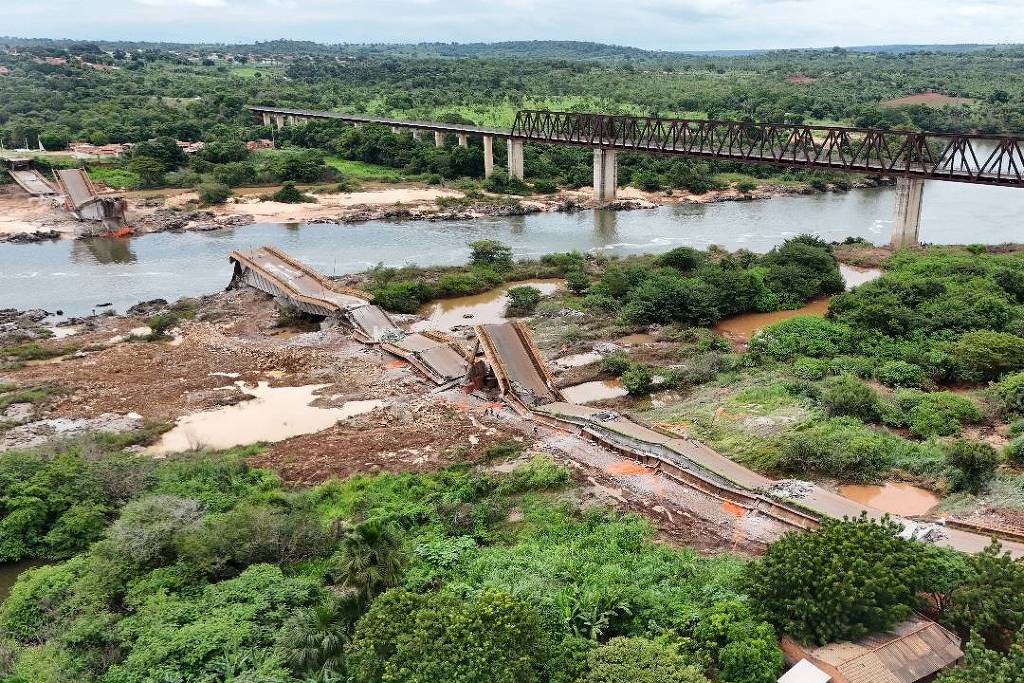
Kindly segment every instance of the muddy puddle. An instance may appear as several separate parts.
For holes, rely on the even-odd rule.
[[[567,402],[578,404],[585,404],[596,401],[622,397],[628,394],[619,379],[586,382],[559,390]]]
[[[506,292],[511,288],[519,286],[533,286],[546,295],[553,293],[564,281],[557,279],[534,279],[523,281],[507,283],[496,289],[480,294],[439,300],[426,305],[418,313],[426,318],[410,326],[411,331],[440,330],[450,330],[455,326],[497,323],[505,322]]]
[[[845,485],[840,487],[839,492],[842,496],[857,502],[894,515],[909,516],[923,515],[939,503],[939,498],[929,491],[904,482],[889,482],[883,485]]]
[[[716,332],[746,339],[759,330],[771,324],[800,315],[824,315],[828,309],[830,297],[821,297],[811,301],[801,308],[767,313],[750,313],[733,316],[718,321],[713,327]],[[882,271],[874,268],[860,268],[840,263],[840,269],[848,289],[878,278],[882,275]]]
[[[654,343],[657,341],[653,335],[648,333],[636,333],[627,335],[614,340],[616,344],[627,346],[633,346]]]
[[[238,404],[192,414],[179,419],[174,427],[146,452],[157,455],[201,448],[221,449],[260,442],[276,442],[295,436],[320,431],[333,425],[338,421],[368,412],[385,404],[379,400],[349,401],[338,407],[321,407],[309,405],[319,397],[315,393],[329,385],[313,385],[294,387],[270,387],[267,382],[259,382],[255,388],[238,382],[239,389],[254,398]]]

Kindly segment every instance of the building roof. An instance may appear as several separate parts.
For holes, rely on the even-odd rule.
[[[851,683],[915,683],[959,661],[963,656],[958,637],[938,624],[916,615],[885,632],[868,636],[856,642],[838,642],[819,647],[806,653],[812,663],[817,660],[836,669]]]
[[[829,683],[831,680],[831,676],[820,669],[806,659],[800,659],[797,663],[778,679],[778,683]]]

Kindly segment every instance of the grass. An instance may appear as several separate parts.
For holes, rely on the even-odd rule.
[[[271,74],[267,69],[251,66],[233,66],[230,70],[232,75],[238,76],[244,78],[251,78],[256,77],[257,74],[261,74],[265,76]]]
[[[355,160],[349,160],[336,156],[329,156],[324,159],[326,164],[353,178],[370,181],[397,182],[420,178],[415,175],[411,176],[403,174],[399,169]]]
[[[44,360],[70,354],[77,350],[75,345],[55,346],[43,346],[35,342],[26,342],[19,344],[0,348],[0,358],[7,359],[16,362],[22,362],[32,360]]]
[[[120,188],[137,189],[141,187],[142,183],[141,178],[135,173],[124,168],[96,167],[89,167],[88,174],[92,180],[112,188]]]
[[[55,385],[43,385],[36,387],[21,389],[9,384],[0,384],[0,412],[14,404],[24,403],[37,404],[43,402],[51,396],[61,392],[61,389]]]

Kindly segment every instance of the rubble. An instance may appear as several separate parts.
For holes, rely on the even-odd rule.
[[[797,500],[803,499],[811,493],[815,488],[815,484],[807,481],[792,479],[783,479],[775,482],[771,487],[768,492],[771,496],[775,496]]]

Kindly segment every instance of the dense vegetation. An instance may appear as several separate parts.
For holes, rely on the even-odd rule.
[[[755,618],[741,591],[741,564],[732,558],[707,559],[651,542],[651,530],[642,520],[597,509],[577,511],[557,492],[568,483],[568,470],[539,455],[503,476],[460,466],[433,474],[358,477],[301,491],[286,491],[271,473],[246,467],[244,450],[161,462],[122,453],[107,439],[6,455],[0,466],[6,482],[26,463],[96,473],[117,470],[125,487],[92,531],[61,546],[67,561],[26,572],[0,609],[5,680],[14,681],[439,681],[577,681],[636,680],[651,662],[675,662],[670,680],[696,682],[717,671],[720,680],[770,683],[782,664],[771,627]],[[37,488],[36,496],[51,509],[68,493]]]

